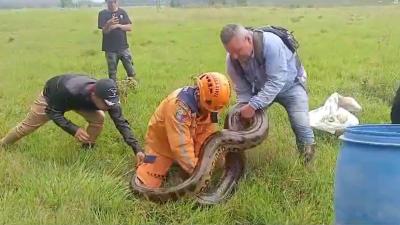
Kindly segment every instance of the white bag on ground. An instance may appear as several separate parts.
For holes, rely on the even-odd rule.
[[[310,119],[310,123],[312,128],[328,132],[332,134],[341,134],[347,126],[351,126],[358,125],[359,121],[356,116],[351,113],[356,113],[361,111],[361,107],[354,98],[348,97],[343,97],[337,93],[333,93],[325,102],[324,106],[316,109],[309,112]]]

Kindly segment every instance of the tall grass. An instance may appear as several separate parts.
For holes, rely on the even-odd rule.
[[[132,194],[129,188],[129,180],[134,170],[134,161],[131,150],[123,141],[109,119],[94,151],[85,151],[67,134],[50,122],[31,135],[5,151],[0,151],[0,223],[5,224],[194,224],[328,224],[333,222],[333,189],[335,164],[340,142],[334,137],[317,132],[318,153],[314,167],[307,169],[300,164],[295,148],[294,139],[285,111],[279,105],[273,105],[269,111],[271,123],[270,135],[263,145],[248,152],[248,170],[235,195],[227,202],[211,208],[197,208],[192,200],[188,199],[162,205],[152,203]],[[309,75],[310,97],[311,108],[317,108],[334,91],[355,97],[363,107],[363,111],[359,116],[362,123],[388,123],[391,99],[398,85],[400,45],[399,7],[388,7],[299,8],[293,9],[269,8],[163,9],[159,12],[152,8],[128,8],[129,13],[134,23],[133,31],[129,38],[140,82],[138,90],[128,94],[128,99],[123,106],[124,114],[130,122],[135,133],[142,143],[148,120],[160,101],[175,88],[192,83],[191,75],[205,71],[225,72],[225,53],[218,36],[221,28],[226,23],[237,22],[247,25],[277,24],[293,29],[301,44],[300,53]],[[108,76],[104,55],[100,50],[101,33],[97,28],[97,9],[65,10],[50,9],[46,10],[14,10],[0,11],[0,137],[25,116],[31,103],[42,88],[45,81],[53,75],[69,72],[77,72],[90,74],[98,78]],[[85,121],[73,113],[67,113],[68,117],[83,127]],[[119,78],[124,78],[124,70],[120,65]]]

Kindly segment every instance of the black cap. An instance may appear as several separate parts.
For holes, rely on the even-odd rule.
[[[109,106],[113,106],[120,103],[119,97],[118,94],[117,86],[114,80],[110,79],[101,79],[96,82],[95,87],[95,95],[105,100],[103,101]]]

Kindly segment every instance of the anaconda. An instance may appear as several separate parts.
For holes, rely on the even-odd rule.
[[[216,204],[228,198],[232,192],[243,173],[245,168],[245,163],[244,150],[250,149],[260,144],[268,136],[268,120],[263,110],[257,110],[254,117],[251,121],[244,121],[240,116],[239,109],[241,105],[236,104],[229,112],[225,119],[224,129],[209,136],[202,146],[199,162],[191,176],[182,183],[172,187],[149,188],[136,182],[136,173],[133,177],[131,183],[133,190],[141,194],[150,200],[164,202],[170,200],[176,200],[186,195],[194,195],[199,203],[204,204]],[[214,168],[217,161],[220,157],[224,157],[224,171],[216,188],[211,192],[207,191]]]

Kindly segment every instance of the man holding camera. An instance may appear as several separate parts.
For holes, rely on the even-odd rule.
[[[103,35],[102,46],[102,51],[104,51],[107,62],[109,78],[113,79],[115,82],[117,79],[117,69],[119,60],[121,60],[124,67],[126,71],[128,79],[133,79],[136,74],[133,64],[132,54],[131,54],[127,40],[126,32],[130,32],[132,29],[132,23],[128,15],[125,10],[121,9],[118,4],[118,0],[105,0],[107,5],[107,9],[100,11],[98,17],[98,28],[102,30]]]

